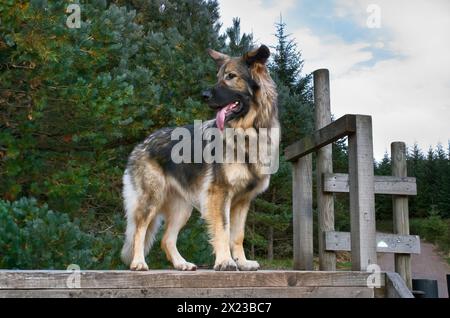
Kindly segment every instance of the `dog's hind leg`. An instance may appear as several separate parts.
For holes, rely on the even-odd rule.
[[[239,270],[244,271],[255,271],[259,269],[259,262],[247,260],[245,254],[243,244],[245,232],[245,224],[248,212],[250,205],[250,201],[244,200],[232,205],[231,209],[231,213],[230,240],[230,247],[233,258],[238,266]]]
[[[162,204],[165,193],[165,180],[163,175],[159,170],[157,166],[148,162],[144,162],[134,170],[132,176],[128,170],[123,178],[124,187],[123,191],[127,221],[126,239],[122,252],[122,260],[128,265],[130,265],[130,269],[139,271],[148,270],[148,267],[145,261],[145,255],[148,251],[153,240],[153,235],[156,230],[158,221],[157,214]]]
[[[168,201],[162,208],[165,214],[166,227],[164,235],[161,242],[162,249],[164,250],[169,261],[171,261],[175,269],[183,271],[193,271],[197,269],[196,265],[188,262],[180,255],[176,245],[179,232],[187,222],[192,212],[192,206],[182,198],[171,194],[169,203]]]
[[[148,207],[142,206],[138,209],[145,212],[141,215],[136,217],[135,223],[136,225],[135,231],[133,239],[133,259],[130,266],[130,270],[143,271],[148,270],[148,266],[145,261],[145,242],[146,234],[150,226],[156,215],[157,207],[153,206]]]

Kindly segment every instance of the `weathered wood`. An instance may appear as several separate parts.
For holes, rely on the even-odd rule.
[[[385,282],[386,298],[414,298],[413,294],[411,292],[401,277],[396,273],[387,272],[385,275]]]
[[[408,200],[408,196],[393,195],[393,215],[394,233],[401,235],[409,235],[409,221]],[[392,175],[398,177],[407,177],[406,149],[406,145],[402,142],[395,142],[391,144],[391,155]],[[406,283],[407,287],[412,291],[412,281],[411,258],[410,254],[395,254],[395,270],[403,279]]]
[[[332,145],[330,144],[317,150],[317,165],[316,169],[317,173],[317,199],[318,221],[319,270],[332,271],[336,271],[336,256],[334,252],[327,251],[325,248],[325,233],[329,231],[334,231],[334,201],[333,194],[322,192],[322,173],[333,173],[332,150]],[[316,131],[321,129],[331,123],[330,94],[329,71],[323,69],[314,72],[314,91],[315,113],[315,127]]]
[[[413,235],[402,235],[383,233],[376,233],[377,252],[382,253],[397,253],[420,254],[420,240],[419,236]],[[346,232],[326,232],[326,249],[332,251],[351,251],[351,242],[350,233]]]
[[[192,272],[164,271],[133,272],[129,271],[82,271],[75,274],[80,274],[80,287],[84,289],[136,289],[159,288],[246,288],[267,287],[271,288],[280,287],[367,287],[367,279],[370,273],[364,272],[343,272],[293,271],[268,271],[246,272],[226,272],[202,271]],[[0,270],[0,290],[5,289],[70,289],[67,283],[73,274],[65,271],[10,271]]]
[[[184,298],[272,298],[374,298],[374,290],[366,287],[294,287],[264,288],[259,287],[255,288],[159,288],[137,289],[59,289],[37,290],[0,290],[0,298]]]
[[[374,298],[386,298],[386,291],[385,287],[381,287],[383,288],[374,288]]]
[[[417,195],[416,179],[407,177],[381,176],[374,176],[374,188],[375,194],[405,195],[410,196]],[[323,191],[333,193],[349,193],[349,178],[348,174],[323,174]]]
[[[356,133],[349,136],[348,143],[349,171],[350,197],[351,237],[352,270],[366,270],[370,264],[376,264],[377,260],[376,249],[375,224],[374,182],[373,152],[372,125],[372,120],[370,116],[357,115],[356,120]]]
[[[322,147],[334,142],[355,132],[356,119],[356,115],[346,115],[342,117],[323,128],[314,132],[313,134],[302,139],[289,146],[285,150],[285,157],[287,161],[295,161],[300,158],[321,148]]]
[[[313,270],[313,220],[312,167],[312,155],[308,155],[301,158],[293,164],[293,228],[294,236],[293,240],[294,254],[294,270]]]

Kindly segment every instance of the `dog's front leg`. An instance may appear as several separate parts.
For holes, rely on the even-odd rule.
[[[216,258],[214,268],[217,271],[236,271],[238,268],[236,263],[232,258],[230,250],[230,200],[227,195],[219,186],[212,185],[208,191],[205,209],[204,213],[203,213],[208,225],[211,240]]]
[[[243,200],[234,204],[231,208],[231,215],[230,246],[233,257],[238,266],[239,270],[244,271],[254,271],[259,270],[260,266],[257,261],[247,260],[244,249],[243,245],[245,233],[245,225],[248,212],[250,205],[250,200]]]

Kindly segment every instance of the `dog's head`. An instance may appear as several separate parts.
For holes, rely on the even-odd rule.
[[[202,93],[204,100],[208,103],[209,107],[216,111],[216,122],[217,126],[220,130],[224,129],[226,123],[233,123],[246,116],[255,105],[255,97],[261,86],[254,77],[254,70],[263,68],[266,71],[265,65],[270,55],[270,51],[267,46],[262,45],[261,47],[253,51],[248,52],[242,57],[232,57],[213,50],[208,50],[209,55],[214,59],[217,64],[219,69],[218,76],[218,82],[213,88],[206,90]]]

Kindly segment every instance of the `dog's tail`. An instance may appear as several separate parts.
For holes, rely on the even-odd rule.
[[[133,259],[134,237],[135,230],[135,226],[134,222],[127,222],[127,226],[125,242],[121,252],[121,258],[124,263],[128,266],[130,265]],[[147,255],[152,247],[159,229],[162,223],[163,219],[161,215],[160,215],[154,219],[149,226],[146,233],[145,242],[145,256]]]
[[[127,221],[127,226],[125,236],[125,242],[121,252],[121,259],[127,266],[130,265],[133,259],[134,239],[136,228],[135,219],[134,214],[138,204],[138,194],[134,188],[129,175],[126,170],[123,179],[123,189],[124,205]],[[155,240],[156,235],[162,223],[163,219],[162,215],[158,215],[151,222],[147,230],[145,240],[145,247],[144,251],[146,256],[148,254]]]

